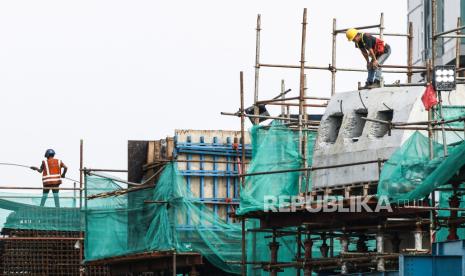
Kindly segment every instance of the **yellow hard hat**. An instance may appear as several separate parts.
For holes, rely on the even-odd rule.
[[[358,30],[353,28],[351,28],[346,31],[346,36],[349,41],[353,41],[353,40],[358,33]]]

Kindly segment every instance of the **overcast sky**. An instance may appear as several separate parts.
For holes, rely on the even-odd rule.
[[[18,1],[0,1],[0,104],[1,126],[0,161],[39,166],[46,148],[54,148],[58,155],[70,168],[69,177],[78,178],[79,154],[79,139],[85,139],[85,166],[104,168],[127,168],[127,139],[153,140],[173,135],[175,129],[238,129],[240,125],[237,118],[221,116],[220,111],[236,111],[239,104],[239,71],[245,71],[246,104],[251,105],[253,98],[256,14],[262,13],[262,63],[298,64],[300,56],[301,23],[303,8],[308,7],[308,23],[307,62],[313,65],[327,66],[331,60],[331,38],[332,18],[337,17],[338,27],[345,28],[352,26],[378,24],[380,12],[384,12],[386,32],[406,32],[407,1],[340,0],[312,1],[239,0],[233,1],[204,0],[190,1],[120,1],[116,0],[70,1]],[[298,92],[299,70],[262,68],[260,83],[260,99],[275,97],[280,91],[280,80],[284,78],[293,95]],[[29,170],[0,166],[0,185],[41,186],[40,175]],[[365,63],[358,50],[341,35],[338,39],[337,62],[339,66],[365,67]],[[308,95],[330,96],[330,75],[327,71],[317,72],[311,70],[308,74]],[[386,64],[406,64],[406,40],[401,38],[388,38],[388,42],[394,51]],[[337,91],[353,90],[359,81],[365,82],[365,74],[340,72],[337,77]],[[386,76],[386,82],[406,79],[404,75]]]

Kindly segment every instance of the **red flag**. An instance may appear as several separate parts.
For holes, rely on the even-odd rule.
[[[421,98],[426,110],[428,110],[430,109],[438,103],[437,97],[436,96],[436,92],[432,84],[429,84],[426,88],[425,92],[424,93]]]

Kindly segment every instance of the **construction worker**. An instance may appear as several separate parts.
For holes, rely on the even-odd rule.
[[[52,149],[47,149],[45,153],[45,157],[46,159],[42,161],[40,168],[34,167],[30,168],[42,174],[43,189],[43,193],[41,201],[40,206],[44,206],[50,190],[50,188],[58,188],[62,182],[61,178],[64,178],[68,169],[66,165],[58,159],[54,158],[56,152]],[[54,197],[55,207],[60,207],[59,199],[58,194],[59,189],[52,189],[53,197]]]
[[[356,29],[352,28],[346,31],[346,36],[349,41],[353,41],[355,43],[355,47],[360,49],[361,52],[366,61],[367,65],[368,75],[365,86],[366,88],[379,87],[381,83],[382,79],[382,73],[381,69],[379,65],[382,65],[391,54],[391,47],[386,43],[382,40],[371,35],[366,33],[360,32]]]

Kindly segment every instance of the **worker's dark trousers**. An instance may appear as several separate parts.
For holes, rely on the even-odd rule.
[[[59,198],[58,194],[59,190],[53,189],[52,191],[54,199],[55,205],[55,207],[59,208],[60,207]],[[40,206],[44,206],[46,201],[48,197],[48,192],[49,194],[50,189],[44,188],[43,191],[43,193],[41,201]]]
[[[375,80],[381,81],[382,74],[382,70],[379,66],[378,68],[369,69],[368,72],[367,83],[374,83]],[[386,47],[386,52],[378,57],[377,56],[377,60],[380,65],[384,64],[384,63],[391,53],[391,49],[390,45],[387,49]]]

